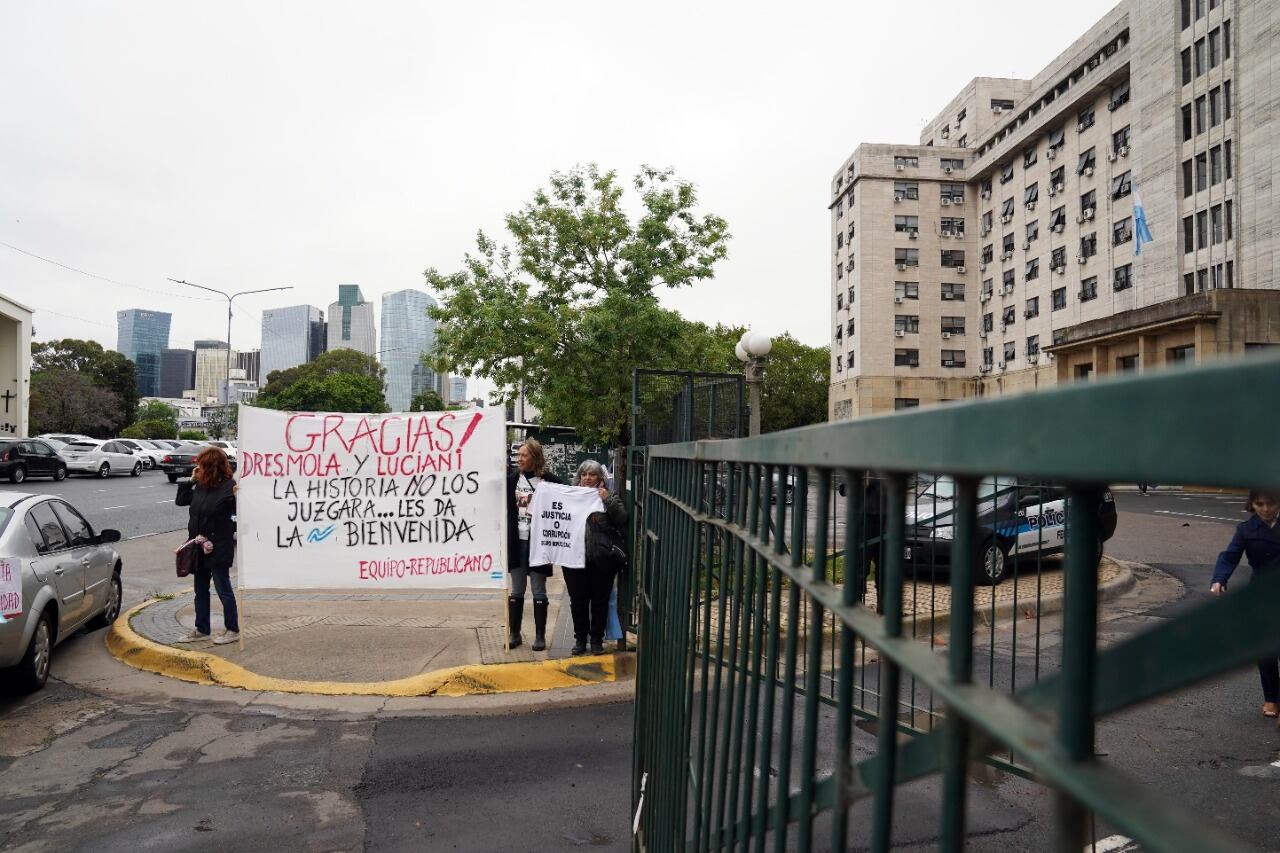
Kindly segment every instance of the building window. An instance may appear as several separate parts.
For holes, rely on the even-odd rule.
[[[1233,239],[1233,219],[1232,215],[1233,205],[1233,201],[1229,199],[1225,203],[1225,210],[1224,214],[1226,233],[1226,239],[1229,241]]]
[[[1222,122],[1221,95],[1221,87],[1216,87],[1209,91],[1209,126],[1216,127]]]
[[[850,223],[848,227],[847,236],[848,240],[851,242],[855,235],[855,223]]]
[[[1194,362],[1195,358],[1195,348],[1194,344],[1168,348],[1166,361],[1172,364],[1190,364]]]
[[[940,158],[941,165],[944,170],[958,170],[964,168],[964,160],[957,158]]]
[[[1012,292],[1015,282],[1015,272],[1013,269],[1003,270],[1002,277],[1002,288],[1008,292]]]
[[[1203,291],[1207,289],[1208,283],[1208,273],[1207,269],[1201,269],[1196,271],[1198,290]]]
[[[1050,132],[1048,140],[1048,149],[1056,154],[1057,150],[1063,147],[1065,143],[1064,134],[1064,128],[1059,127]]]
[[[1063,190],[1065,186],[1065,166],[1061,166],[1050,173],[1049,184],[1049,194],[1052,195]]]
[[[842,232],[837,233],[836,242],[837,250],[843,248],[844,244],[844,233]]]
[[[1029,318],[1039,317],[1039,297],[1031,297],[1026,300],[1025,304],[1024,317]]]
[[[1054,311],[1060,310],[1066,307],[1066,287],[1055,288],[1051,293],[1051,309]]]
[[[1075,370],[1075,378],[1080,381],[1088,380],[1093,371],[1093,367],[1092,363],[1085,363],[1076,365]]]
[[[1194,272],[1188,272],[1183,275],[1183,285],[1184,295],[1189,296],[1195,292],[1194,276]]]
[[[940,219],[940,234],[953,237],[963,237],[965,232],[964,218],[944,217]]]
[[[966,354],[964,350],[960,349],[943,349],[941,352],[941,367],[947,367],[962,368],[966,366]]]
[[[1114,269],[1113,278],[1113,291],[1119,291],[1129,289],[1132,285],[1132,264],[1126,264]]]
[[[1182,220],[1183,230],[1182,238],[1184,249],[1184,254],[1193,252],[1195,247],[1194,236],[1194,219],[1192,215],[1188,215]]]
[[[990,333],[993,329],[993,313],[988,312],[983,315],[982,322],[982,331]]]
[[[1222,84],[1223,98],[1223,114],[1226,119],[1231,118],[1231,88],[1232,84],[1229,79]]]
[[[841,355],[836,355],[836,372],[843,372],[843,363]]]
[[[1052,344],[1056,346],[1064,342],[1066,338],[1066,333],[1064,329],[1053,330],[1052,337]]]
[[[850,255],[846,262],[845,267],[846,271],[851,272],[855,269],[856,265],[854,256]]]
[[[1024,168],[1028,168],[1035,164],[1038,158],[1036,149],[1032,147],[1024,150],[1023,154]]]
[[[1191,47],[1182,49],[1180,58],[1181,78],[1181,82],[1184,87],[1191,82],[1193,76],[1192,72]]]
[[[1014,250],[1014,243],[1015,241],[1014,234],[1009,233],[1002,236],[1002,255],[1011,256]]]
[[[1083,174],[1088,170],[1094,169],[1096,165],[1096,148],[1092,147],[1079,154],[1077,174]]]
[[[962,250],[942,250],[940,260],[941,266],[945,268],[958,268],[965,266],[965,252]]]
[[[1009,326],[1014,324],[1016,320],[1016,310],[1014,306],[1008,305],[1002,311],[1002,331]]]
[[[1095,122],[1095,112],[1093,108],[1089,107],[1079,113],[1078,118],[1077,131],[1081,132],[1093,126]]]
[[[855,355],[853,351],[848,351],[846,359],[846,363],[849,370],[853,370],[854,366],[854,355]]]
[[[834,337],[837,342],[841,342],[843,339],[843,325],[837,325],[835,332]]]
[[[1208,67],[1211,69],[1217,67],[1220,62],[1221,50],[1221,30],[1216,28],[1208,34]]]
[[[1081,237],[1080,244],[1080,257],[1087,258],[1092,257],[1097,254],[1097,235],[1095,231],[1089,234]],[[1062,262],[1065,264],[1065,254]]]
[[[1097,277],[1093,276],[1085,279],[1081,282],[1080,299],[1083,302],[1095,299],[1097,295]]]
[[[1037,335],[1027,337],[1026,342],[1026,355],[1031,356],[1036,356],[1040,353],[1039,336]]]
[[[1033,182],[1025,188],[1024,195],[1024,203],[1029,204],[1035,203],[1038,199],[1038,182]]]
[[[960,183],[951,183],[945,182],[940,185],[940,199],[946,200],[954,204],[962,203],[965,197],[964,190],[964,184]]]
[[[1130,127],[1127,125],[1113,133],[1112,139],[1113,143],[1112,150],[1118,154],[1122,153],[1122,149],[1127,149],[1130,144]]]
[[[917,156],[895,156],[894,161],[895,167],[899,166],[904,167],[918,167],[919,163]]]
[[[956,335],[964,335],[966,330],[966,322],[964,316],[941,316],[941,332],[945,334]]]
[[[1014,101],[1010,99],[1002,99],[992,98],[990,101],[990,105],[993,110],[1008,111],[1014,109]]]
[[[1033,220],[1025,225],[1025,242],[1034,242],[1038,237],[1039,230],[1038,225],[1038,220]]]
[[[1120,245],[1130,241],[1133,237],[1132,226],[1132,217],[1127,217],[1113,222],[1113,245]]]
[[[847,299],[850,306],[852,307],[854,301],[855,289],[853,285],[849,285],[847,293]]]
[[[985,244],[981,250],[980,261],[983,264],[988,264],[992,262],[994,257],[993,248],[993,244]]]
[[[1210,220],[1211,240],[1212,244],[1216,245],[1222,243],[1224,239],[1224,234],[1222,212],[1222,205],[1214,205],[1210,210]]]
[[[1065,204],[1053,210],[1050,215],[1049,222],[1049,230],[1059,233],[1065,228],[1066,218]]]
[[[1182,162],[1182,175],[1183,197],[1186,198],[1191,196],[1194,192],[1193,163],[1193,159],[1189,159]]]
[[[1001,210],[1002,220],[1006,221],[1014,215],[1015,199],[1011,197],[1003,201]]]
[[[1135,353],[1134,355],[1121,356],[1116,358],[1116,372],[1121,373],[1136,372],[1138,368],[1138,357]]]
[[[902,299],[919,299],[919,282],[895,281],[895,298]]]
[[[843,292],[837,292],[836,302],[837,310],[844,310],[844,296]]]
[[[1227,20],[1222,23],[1223,43],[1223,56],[1224,60],[1231,58],[1231,21]]]
[[[1113,178],[1111,190],[1111,196],[1114,201],[1132,194],[1132,183],[1131,172],[1127,171]]]
[[[895,410],[913,409],[919,407],[919,398],[895,398]]]
[[[895,248],[895,262],[900,266],[919,266],[919,250],[908,248]]]
[[[1086,216],[1091,215],[1096,208],[1096,190],[1091,190],[1081,195],[1080,200],[1080,208],[1082,216]]]
[[[1194,158],[1195,178],[1196,191],[1201,191],[1207,188],[1208,184],[1208,165],[1207,154],[1201,153]]]
[[[1224,155],[1223,153],[1225,176],[1229,181],[1233,176],[1232,171],[1233,167],[1232,160],[1232,140],[1228,139],[1223,142]]]
[[[1184,29],[1188,28],[1191,24],[1191,0],[1181,0],[1181,28]]]
[[[1182,138],[1184,142],[1189,141],[1192,137],[1192,106],[1187,104],[1182,107]]]
[[[1000,180],[1002,184],[1009,182],[1013,178],[1014,172],[1014,164],[1010,162],[1002,166]]]
[[[1128,102],[1130,97],[1130,84],[1127,79],[1112,89],[1111,96],[1108,106],[1110,110],[1116,110]]]
[[[1004,363],[1007,364],[1012,363],[1016,357],[1016,344],[1013,342],[1005,342],[1003,345],[1003,352],[1002,354]]]
[[[846,331],[848,336],[851,337],[855,334],[855,320],[851,318],[848,321]]]
[[[919,228],[918,224],[919,216],[894,216],[894,231],[900,233],[909,233],[918,232]]]
[[[844,271],[843,266],[837,263],[835,269],[836,279],[839,280],[843,279],[844,275]]]
[[[906,333],[919,333],[919,315],[895,315],[895,332],[900,331]]]
[[[993,348],[989,347],[985,347],[982,351],[982,364],[989,370],[993,363]]]
[[[894,198],[897,200],[917,200],[919,197],[919,184],[916,182],[900,181],[895,181],[894,186]]]
[[[1195,134],[1198,135],[1204,132],[1207,128],[1206,96],[1201,95],[1194,100],[1195,122]]]
[[[941,299],[945,301],[964,301],[965,297],[965,284],[956,282],[943,282],[941,285]]]
[[[1211,185],[1217,185],[1221,183],[1223,179],[1222,174],[1222,155],[1221,146],[1215,146],[1209,150],[1210,174],[1210,181]]]
[[[900,366],[919,367],[919,349],[914,349],[896,348],[894,354],[894,366]]]
[[[967,135],[962,135],[958,140],[956,144],[958,148],[959,147],[963,148],[967,147]]]
[[[1208,224],[1207,211],[1198,211],[1196,214],[1196,245],[1197,249],[1202,249],[1208,247]]]

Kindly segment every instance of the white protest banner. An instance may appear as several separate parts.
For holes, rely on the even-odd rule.
[[[21,616],[22,610],[22,574],[20,565],[5,559],[0,559],[0,620]]]
[[[585,535],[587,518],[591,513],[603,511],[604,507],[596,488],[569,486],[544,482],[536,490],[530,505],[531,519],[529,564],[533,566],[553,564],[568,568],[585,568]]]
[[[506,572],[506,454],[504,409],[493,408],[437,413],[362,414],[283,412],[241,405],[239,415],[238,563],[242,586],[253,588],[387,588],[504,587]]]

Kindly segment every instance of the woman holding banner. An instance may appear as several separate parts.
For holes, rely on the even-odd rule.
[[[210,447],[198,453],[191,481],[179,484],[175,504],[189,507],[188,536],[199,544],[198,566],[194,574],[195,600],[195,629],[177,642],[195,642],[208,639],[211,633],[210,616],[210,581],[212,581],[222,605],[224,629],[212,642],[219,645],[235,642],[239,636],[238,607],[229,575],[235,552],[236,487],[228,458],[224,451],[216,447]]]
[[[559,478],[545,470],[545,461],[541,445],[536,439],[528,438],[521,444],[518,452],[516,469],[508,475],[507,495],[508,565],[510,580],[508,604],[509,647],[513,649],[523,644],[521,632],[526,588],[532,587],[535,636],[532,651],[546,650],[546,627],[549,605],[545,582],[552,573],[551,565],[529,566],[531,517],[529,507],[534,491],[542,482],[561,483]]]
[[[628,515],[619,495],[607,492],[605,472],[599,462],[587,458],[579,465],[573,485],[597,489],[605,511],[592,513],[586,520],[585,568],[563,568],[565,581],[570,597],[570,604],[576,641],[571,653],[578,656],[586,652],[589,637],[591,654],[601,654],[608,620],[610,598],[616,576],[625,560],[621,545]]]

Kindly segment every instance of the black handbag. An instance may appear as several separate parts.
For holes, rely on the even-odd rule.
[[[191,540],[175,551],[175,565],[177,577],[186,577],[196,572],[199,558],[199,544],[193,540]]]

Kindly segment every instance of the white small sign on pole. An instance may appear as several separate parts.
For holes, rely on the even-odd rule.
[[[499,408],[430,413],[360,414],[338,413],[291,413],[241,405],[239,409],[238,496],[238,558],[241,583],[246,588],[346,588],[367,590],[384,588],[503,587],[507,580],[505,411]]]

